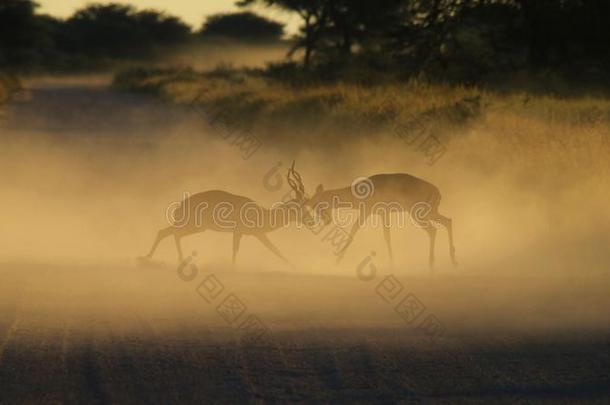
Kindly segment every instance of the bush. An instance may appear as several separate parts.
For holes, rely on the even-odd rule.
[[[136,11],[133,7],[116,4],[103,5],[99,4],[93,4],[79,10],[59,28],[58,39],[58,45],[61,50],[66,52],[87,55],[91,57],[129,58],[151,56],[157,47],[184,42],[190,35],[190,28],[178,19],[155,11]]]
[[[201,29],[200,35],[204,37],[222,37],[246,41],[279,41],[283,35],[284,31],[284,25],[275,21],[268,19],[250,12],[239,12],[235,13],[218,14],[208,17]]]
[[[22,90],[22,86],[20,82],[17,77],[11,74],[4,72],[0,71],[0,103],[4,103],[14,94]]]
[[[183,68],[179,69],[171,68],[151,68],[137,67],[120,71],[114,76],[113,85],[121,90],[162,95],[164,91],[164,86],[170,83],[174,83],[180,81],[192,81],[199,75],[191,68]]]

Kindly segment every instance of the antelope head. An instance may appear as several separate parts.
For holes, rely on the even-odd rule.
[[[332,220],[329,207],[324,204],[318,204],[322,198],[323,189],[322,185],[319,185],[314,196],[310,198],[306,195],[304,186],[300,174],[294,169],[295,163],[294,161],[288,172],[288,182],[295,194],[295,200],[302,207],[304,220],[311,224],[315,223],[314,216],[311,215],[310,211],[314,212],[315,216],[320,216],[327,226]]]
[[[314,212],[317,216],[321,217],[322,221],[327,225],[332,222],[332,217],[331,210],[332,208],[331,203],[328,199],[327,194],[322,184],[319,184],[313,196],[307,200],[305,204],[307,207],[311,207]]]
[[[301,176],[295,169],[295,162],[293,161],[292,167],[288,169],[287,180],[295,196],[290,202],[297,203],[300,209],[303,221],[307,224],[311,224],[314,220],[306,206],[308,199],[305,192],[305,188],[303,184]]]

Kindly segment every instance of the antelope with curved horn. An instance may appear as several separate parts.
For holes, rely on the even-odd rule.
[[[304,188],[300,180],[300,176],[294,169],[294,163],[287,175],[288,183],[295,186],[295,198],[289,201],[276,203],[269,209],[262,207],[249,198],[220,190],[214,190],[197,193],[183,200],[172,214],[172,225],[159,231],[150,251],[144,258],[151,259],[160,242],[169,236],[173,236],[178,254],[179,262],[184,261],[181,246],[181,238],[208,230],[233,233],[233,251],[232,262],[234,266],[242,236],[247,235],[255,236],[264,246],[285,262],[292,265],[269,240],[266,234],[303,218]]]
[[[330,222],[329,210],[349,206],[359,210],[359,217],[352,226],[348,240],[339,255],[337,262],[341,261],[354,236],[369,216],[377,214],[383,217],[383,233],[392,263],[393,255],[391,242],[389,214],[393,211],[409,213],[413,222],[413,215],[417,216],[418,225],[428,233],[429,239],[429,269],[433,271],[435,257],[434,250],[437,230],[433,223],[440,223],[447,229],[449,241],[449,252],[453,265],[457,266],[453,239],[452,220],[438,212],[441,196],[440,192],[437,187],[426,181],[410,175],[401,173],[393,174],[380,174],[358,179],[351,186],[335,189],[327,190],[320,184],[312,197],[306,200],[305,205],[313,208],[314,212],[320,215],[326,223]]]

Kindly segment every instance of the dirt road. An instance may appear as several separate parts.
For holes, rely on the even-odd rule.
[[[606,331],[583,325],[544,331],[541,325],[563,317],[562,309],[586,317],[602,311],[601,306],[564,301],[555,305],[539,303],[517,306],[512,301],[535,296],[543,289],[542,283],[527,290],[512,289],[500,297],[481,292],[496,287],[498,280],[400,279],[441,320],[446,330],[438,337],[418,328],[419,322],[408,323],[374,291],[375,286],[352,278],[274,274],[214,273],[227,290],[216,302],[207,302],[196,292],[199,284],[213,273],[202,273],[193,283],[180,280],[174,270],[99,267],[29,266],[3,264],[1,270],[3,283],[0,301],[0,395],[3,402],[121,403],[218,402],[430,402],[480,402],[529,403],[541,401],[604,402],[609,399],[610,335]],[[225,321],[219,309],[223,299],[232,292],[247,308],[243,318],[233,325]],[[239,322],[254,313],[268,329],[259,340],[249,341],[239,329]],[[604,300],[602,290],[591,283],[575,287],[575,293],[588,294],[588,300],[598,303]],[[471,293],[480,293],[478,301],[467,304]],[[315,299],[303,291],[316,291]],[[553,286],[545,291],[551,299]],[[482,312],[479,304],[491,308]]]
[[[162,220],[164,206],[184,186],[200,187],[216,180],[202,181],[201,167],[211,168],[210,158],[220,149],[232,154],[230,146],[213,140],[202,141],[205,159],[180,142],[180,131],[205,131],[194,114],[137,96],[116,93],[101,79],[32,82],[30,98],[17,102],[1,129],[6,148],[2,154],[3,208],[4,217],[0,271],[0,403],[281,403],[285,402],[472,403],[607,403],[610,399],[610,330],[608,276],[603,273],[563,274],[508,274],[497,271],[442,271],[435,276],[401,265],[391,270],[380,257],[375,277],[367,282],[358,278],[354,269],[369,250],[356,250],[345,268],[328,267],[323,261],[294,270],[283,267],[256,244],[245,245],[238,270],[228,269],[230,243],[227,235],[206,235],[192,241],[187,251],[198,250],[196,276],[189,280],[181,278],[170,246],[160,253],[165,265],[137,267],[134,258],[146,250]],[[302,239],[287,232],[272,236],[280,246],[299,258],[313,256],[321,241]],[[219,184],[242,176],[248,164],[231,155],[229,169],[218,169]],[[300,240],[301,246],[292,250],[286,240]]]

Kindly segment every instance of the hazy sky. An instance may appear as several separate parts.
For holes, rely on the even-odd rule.
[[[68,16],[78,9],[90,3],[122,3],[134,5],[138,8],[153,8],[165,11],[178,16],[188,23],[195,27],[199,28],[207,15],[221,12],[234,11],[238,9],[234,4],[236,0],[174,0],[170,1],[164,0],[116,0],[112,1],[104,0],[36,0],[41,5],[39,12],[47,13],[55,16],[64,17]],[[295,16],[275,10],[258,7],[255,11],[277,20],[288,23],[287,30],[293,33],[297,24],[298,20]]]

